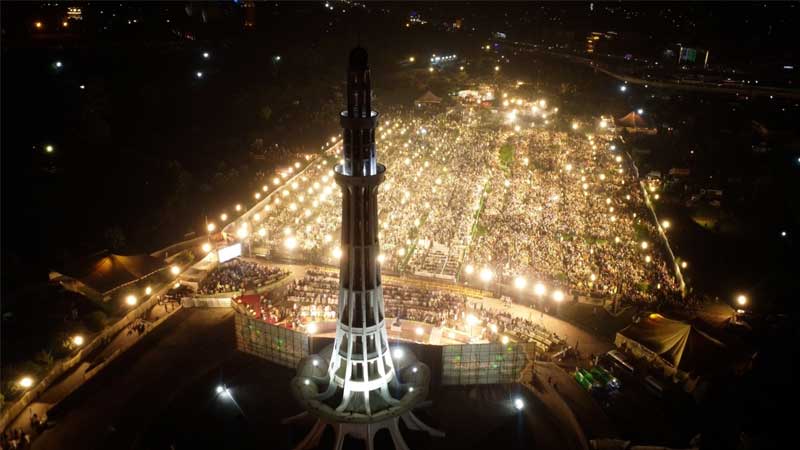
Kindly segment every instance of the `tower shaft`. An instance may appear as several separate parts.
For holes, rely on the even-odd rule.
[[[377,193],[384,176],[384,166],[377,164],[374,135],[378,113],[371,110],[371,85],[366,52],[357,47],[350,55],[347,83],[347,109],[341,113],[340,120],[343,130],[343,163],[336,167],[335,180],[342,190],[342,213],[340,277],[337,330],[329,366],[330,380],[343,389],[343,396],[337,410],[371,414],[374,408],[381,409],[395,403],[389,392],[389,383],[395,376],[384,319],[384,305],[379,263],[378,214]]]

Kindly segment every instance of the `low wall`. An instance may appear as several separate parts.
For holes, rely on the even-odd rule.
[[[232,297],[183,297],[181,303],[182,307],[187,308],[227,308],[231,307],[232,301]]]

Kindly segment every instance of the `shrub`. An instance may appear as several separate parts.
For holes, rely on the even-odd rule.
[[[106,324],[108,319],[106,314],[102,311],[97,310],[90,313],[85,317],[85,324],[91,331],[96,332],[100,331],[104,328]]]

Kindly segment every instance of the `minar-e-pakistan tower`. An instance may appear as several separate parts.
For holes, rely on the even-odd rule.
[[[400,418],[411,430],[422,430],[437,436],[444,436],[420,421],[411,410],[427,397],[430,372],[409,350],[399,347],[390,347],[386,326],[385,312],[379,262],[378,215],[377,196],[379,184],[384,180],[385,167],[377,163],[375,143],[375,130],[379,114],[371,109],[372,91],[367,51],[360,46],[350,52],[347,74],[347,109],[340,114],[340,122],[343,129],[343,162],[335,168],[335,180],[342,190],[342,217],[338,317],[334,343],[319,354],[303,359],[291,384],[293,394],[305,407],[317,420],[309,435],[297,445],[298,449],[315,448],[326,426],[333,426],[336,435],[335,449],[341,449],[345,436],[365,440],[367,449],[374,449],[373,439],[377,430],[387,428],[397,449],[408,449],[398,427]]]

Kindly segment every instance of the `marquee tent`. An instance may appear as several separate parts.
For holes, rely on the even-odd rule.
[[[649,314],[648,316],[618,332],[615,339],[615,345],[626,348],[638,357],[652,358],[656,357],[673,367],[682,371],[701,374],[717,369],[731,360],[731,356],[726,345],[689,324],[674,320],[668,319],[659,314]]]

